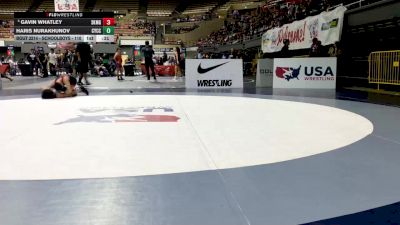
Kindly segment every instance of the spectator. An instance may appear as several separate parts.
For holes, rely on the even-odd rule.
[[[166,52],[164,50],[162,60],[162,64],[163,64],[168,61],[168,57]]]
[[[326,52],[323,46],[322,47],[322,42],[320,41],[318,41],[317,44],[319,51],[318,57],[322,57],[326,56]]]
[[[199,48],[197,52],[197,57],[195,58],[199,59],[203,59],[203,54],[201,50]]]
[[[312,43],[310,50],[309,56],[312,57],[319,57],[320,55],[320,51],[321,51],[319,43],[318,44],[319,40],[317,38],[313,38]]]
[[[182,76],[182,67],[181,67],[183,60],[181,56],[181,51],[179,47],[176,47],[175,52],[176,65],[175,68],[175,75],[174,80],[176,80],[178,76]]]
[[[341,49],[339,49],[339,42],[335,42],[329,49],[328,54],[330,57],[337,57],[341,55]]]
[[[281,50],[279,54],[279,57],[284,58],[290,58],[290,56],[291,58],[289,49],[290,41],[287,39],[286,39],[283,41],[284,45]]]
[[[200,39],[198,42],[198,46],[208,46],[212,47],[232,43],[240,43],[246,40],[250,40],[254,36],[258,36],[270,29],[293,21],[302,19],[309,15],[307,12],[313,9],[318,12],[326,9],[326,3],[320,4],[315,0],[311,1],[298,1],[294,4],[289,3],[270,5],[266,5],[251,11],[240,11],[236,10],[232,12],[233,22],[226,21],[221,29],[212,33],[205,39]]]
[[[54,51],[54,49],[51,49],[49,55],[48,53],[49,70],[51,75],[56,76],[57,57],[57,55]]]

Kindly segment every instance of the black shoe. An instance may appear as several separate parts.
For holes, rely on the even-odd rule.
[[[91,85],[91,83],[90,82],[86,82],[85,85]]]
[[[80,90],[87,95],[89,95],[89,94],[88,90],[84,87],[83,86],[79,86]]]
[[[77,85],[83,85],[83,83],[82,82],[78,82]]]

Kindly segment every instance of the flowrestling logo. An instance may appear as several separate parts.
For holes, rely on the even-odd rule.
[[[150,122],[178,122],[180,118],[174,115],[174,111],[172,107],[102,107],[98,108],[84,108],[80,109],[82,114],[76,117],[70,118],[60,122],[54,124],[59,125],[75,123],[127,123]]]
[[[290,81],[294,79],[299,80],[300,80],[300,77],[304,77],[303,80],[318,81],[316,80],[322,81],[327,80],[331,81],[336,79],[335,78],[332,68],[329,66],[306,66],[302,67],[300,64],[300,66],[296,68],[290,67],[276,67],[275,71],[276,77]]]

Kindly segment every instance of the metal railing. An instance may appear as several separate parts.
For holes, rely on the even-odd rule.
[[[329,11],[334,9],[340,6],[344,6],[348,9],[353,9],[360,8],[364,6],[379,2],[385,0],[362,0],[350,1],[346,1],[344,0],[342,3],[332,6],[328,8]]]
[[[393,51],[386,51],[372,52],[369,56],[368,60],[369,62],[369,75],[368,77],[369,83],[376,83],[378,86],[378,91],[381,84],[396,85],[400,85],[400,50],[395,50]]]

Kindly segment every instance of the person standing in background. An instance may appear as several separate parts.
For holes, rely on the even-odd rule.
[[[321,51],[319,41],[317,38],[313,38],[312,40],[312,44],[310,50],[309,56],[312,57],[319,57],[321,53]]]
[[[114,56],[114,59],[116,63],[116,68],[115,73],[117,77],[118,80],[124,80],[122,76],[123,74],[122,57],[121,53],[121,49],[119,48],[118,47]]]
[[[62,54],[60,49],[58,49],[56,54],[57,56],[57,61],[56,66],[57,64],[56,72],[57,76],[60,76],[62,71]]]
[[[57,55],[54,51],[54,49],[50,49],[50,52],[48,56],[49,67],[49,71],[51,75],[56,76],[57,74],[56,75],[57,59]]]
[[[280,58],[288,58],[290,57],[290,53],[289,49],[290,41],[287,39],[286,39],[283,41],[284,45],[281,50],[280,53]]]
[[[76,52],[78,60],[76,65],[77,69],[76,69],[79,76],[78,84],[82,84],[82,79],[84,79],[87,86],[91,84],[88,80],[87,77],[87,73],[89,70],[89,62],[91,58],[91,52],[90,45],[87,43],[85,43],[81,42],[83,43],[78,43],[76,47]]]
[[[182,61],[181,56],[181,52],[179,47],[176,47],[175,50],[175,57],[176,61],[175,70],[175,75],[174,80],[177,80],[178,76],[182,76],[182,72],[181,63]]]
[[[343,70],[344,72],[343,68],[345,68],[345,61],[343,55],[343,51],[339,42],[335,42],[329,49],[328,53],[329,57],[337,57],[337,73],[338,75],[342,75]]]
[[[43,78],[48,77],[48,71],[47,67],[48,59],[47,55],[45,54],[43,50],[42,49],[39,53],[39,54],[38,58],[41,65],[42,75]]]
[[[8,80],[13,81],[13,80],[9,74],[8,74],[10,70],[10,66],[8,62],[4,57],[3,55],[0,60],[0,80],[3,77],[7,78]],[[3,65],[4,64],[6,65]]]
[[[143,57],[144,55],[145,62],[145,66],[147,75],[147,79],[150,80],[150,73],[149,69],[151,69],[154,80],[156,80],[156,76],[154,66],[153,58],[154,52],[153,48],[149,45],[149,41],[147,41],[146,40],[145,45],[141,50]]]
[[[163,54],[162,61],[163,64],[168,61],[168,57],[166,52],[164,50]]]
[[[40,71],[41,65],[37,54],[35,50],[36,49],[31,49],[31,54],[28,55],[27,60],[30,62],[32,75],[35,71],[37,76],[41,77],[40,75]]]
[[[72,74],[75,78],[77,73],[76,70],[76,66],[78,59],[77,55],[76,54],[75,50],[71,50],[72,54],[71,61],[72,59],[71,63],[72,69]]]

